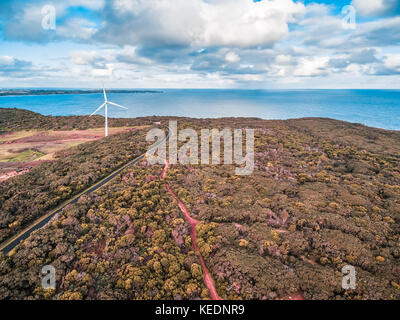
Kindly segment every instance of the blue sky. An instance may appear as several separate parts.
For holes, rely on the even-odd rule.
[[[400,88],[400,0],[342,0],[338,1],[252,0],[76,0],[54,1],[2,0],[0,4],[0,87],[98,87],[104,82],[108,87],[129,88]],[[43,21],[48,22],[46,12],[41,12],[47,4],[54,7],[56,25],[54,30],[43,28]],[[344,23],[343,7],[351,5],[354,9],[355,23],[351,29],[348,20]]]

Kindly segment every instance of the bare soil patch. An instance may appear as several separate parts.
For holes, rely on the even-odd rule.
[[[28,172],[34,167],[44,161],[53,161],[55,153],[65,149],[71,147],[90,141],[96,140],[104,137],[104,128],[98,128],[96,129],[64,131],[55,131],[51,130],[45,131],[38,131],[34,130],[26,131],[4,132],[0,133],[0,182],[4,181],[12,177]],[[112,135],[123,132],[127,132],[136,129],[132,128],[123,127],[119,128],[109,128],[109,134]]]

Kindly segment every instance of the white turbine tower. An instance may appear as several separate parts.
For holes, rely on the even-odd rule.
[[[105,108],[105,135],[107,138],[108,134],[108,104],[125,109],[129,109],[125,107],[107,100],[106,91],[105,93],[104,85],[103,87],[103,91],[105,102],[95,111],[90,115],[92,116],[102,109],[104,106]]]

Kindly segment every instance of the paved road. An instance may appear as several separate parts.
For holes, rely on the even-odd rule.
[[[82,195],[86,195],[94,192],[106,185],[128,167],[133,165],[144,159],[146,154],[142,154],[142,155],[132,160],[122,167],[118,169],[103,179],[79,194],[75,196],[58,207],[54,210],[35,221],[35,222],[15,236],[7,240],[0,245],[0,251],[7,254],[13,249],[22,241],[28,238],[32,232],[41,228],[49,222],[54,216],[62,211],[68,205],[76,203]],[[171,131],[167,126],[168,130],[168,133],[167,137],[152,148],[154,149],[161,144],[165,142],[170,138]]]

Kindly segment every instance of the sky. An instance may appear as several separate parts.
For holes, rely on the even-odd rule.
[[[75,0],[0,0],[0,88],[25,87],[98,88],[104,83],[108,88],[227,88],[250,89],[316,89],[359,88],[400,89],[400,0],[342,0],[336,1],[318,0]]]

